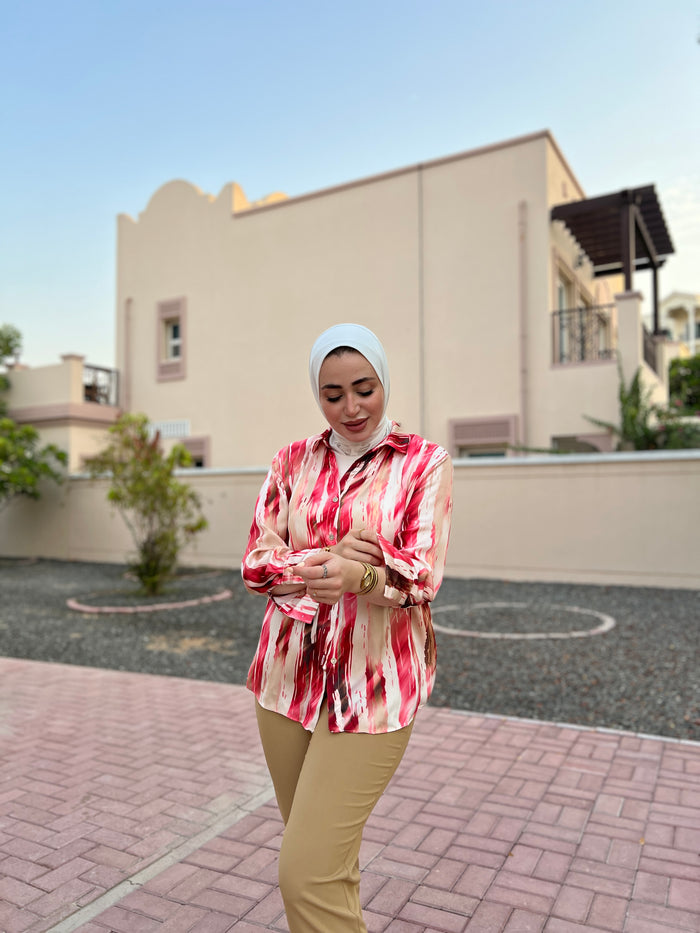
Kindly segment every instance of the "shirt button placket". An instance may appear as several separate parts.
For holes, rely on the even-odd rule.
[[[333,530],[331,530],[329,536],[333,545],[337,540],[336,532]],[[332,497],[332,501],[335,505],[339,502],[339,498],[337,495]],[[337,508],[333,519],[337,522],[338,515],[337,514]]]

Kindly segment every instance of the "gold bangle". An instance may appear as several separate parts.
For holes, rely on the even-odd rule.
[[[364,562],[361,562],[364,569],[364,573],[362,578],[360,590],[358,591],[358,595],[367,595],[373,591],[377,585],[378,581],[378,574],[377,570],[374,566]]]

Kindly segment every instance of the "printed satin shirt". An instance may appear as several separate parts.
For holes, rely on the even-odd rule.
[[[373,605],[356,594],[345,594],[335,606],[320,604],[307,595],[269,596],[258,645],[246,682],[263,708],[285,715],[313,731],[323,702],[327,700],[330,732],[384,733],[406,727],[429,697],[435,678],[435,642],[429,605],[442,581],[451,518],[452,466],[446,450],[418,436],[400,433],[395,422],[389,435],[340,476],[335,455],[328,445],[329,431],[292,444],[277,453],[258,498],[242,569],[243,581],[250,592],[269,593],[270,588],[281,583],[304,583],[293,568],[311,552],[337,543],[352,529],[367,528],[377,532],[386,568],[385,597],[398,603],[397,608]]]

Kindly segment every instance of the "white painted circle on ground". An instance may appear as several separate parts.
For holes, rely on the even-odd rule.
[[[577,629],[561,632],[490,632],[482,630],[460,629],[437,624],[433,622],[434,629],[443,634],[452,636],[491,639],[516,640],[563,639],[589,637],[606,633],[615,626],[615,618],[597,611],[580,607],[549,604],[547,608],[564,612],[592,617],[599,623],[590,629]],[[443,613],[458,611],[466,615],[475,610],[504,609],[527,609],[532,607],[527,603],[491,602],[468,605],[450,605],[437,607],[432,610],[433,616]]]

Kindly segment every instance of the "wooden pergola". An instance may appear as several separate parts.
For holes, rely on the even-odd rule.
[[[590,260],[596,277],[617,274],[624,274],[625,290],[631,291],[633,272],[651,269],[652,273],[653,328],[656,335],[659,331],[658,290],[658,272],[668,256],[675,252],[654,186],[648,186],[626,189],[616,193],[554,206],[551,211],[551,219],[563,222]]]

